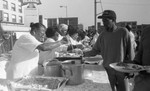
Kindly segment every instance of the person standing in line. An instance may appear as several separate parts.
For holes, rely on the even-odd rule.
[[[150,66],[150,26],[148,27],[147,27],[142,31],[141,35],[141,39],[139,44],[139,48],[136,55],[134,60],[132,61],[136,64],[138,64],[144,66]],[[134,82],[134,86],[133,91],[150,91],[150,85],[149,87],[150,81],[150,68],[148,68],[147,71],[143,71],[139,72],[139,74],[135,76]]]
[[[101,19],[102,19],[103,24],[105,28],[105,29],[99,36],[97,40],[92,49],[92,50],[83,53],[83,55],[84,57],[95,56],[98,54],[100,54],[102,57],[104,61],[103,62],[103,66],[105,69],[108,75],[108,77],[112,90],[113,91],[127,91],[124,79],[126,76],[126,74],[121,72],[119,72],[115,70],[109,66],[111,63],[118,62],[131,62],[128,60],[133,60],[134,56],[134,51],[131,45],[131,42],[130,35],[127,29],[123,27],[120,27],[116,26],[116,13],[112,10],[105,10],[102,15],[102,16],[97,17]]]
[[[63,44],[65,44],[67,43],[67,39],[66,38],[62,38],[62,39],[63,40],[52,43],[42,43],[45,37],[45,31],[46,29],[44,25],[39,23],[31,23],[30,28],[31,26],[31,30],[29,34],[25,34],[21,36],[20,37],[15,43],[12,52],[12,56],[11,60],[8,64],[6,68],[6,76],[7,80],[13,80],[24,77],[25,76],[30,75],[35,76],[33,75],[38,75],[38,67],[39,55],[39,51],[46,51],[51,50],[58,47]]]
[[[126,24],[126,27],[128,30],[130,34],[131,40],[131,41],[133,45],[132,45],[135,51],[136,51],[137,44],[136,44],[135,40],[135,36],[133,32],[130,30],[132,30],[132,26],[128,24],[127,26]]]

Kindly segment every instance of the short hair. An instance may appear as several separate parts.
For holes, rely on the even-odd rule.
[[[31,32],[35,31],[35,32],[41,29],[42,27],[46,29],[46,28],[43,24],[39,23],[35,23],[31,22],[30,24]]]
[[[53,27],[49,27],[47,28],[45,33],[47,38],[51,38],[52,37],[56,35],[54,34],[58,31]]]
[[[64,24],[60,24],[59,27],[60,31],[63,30],[68,30],[68,25]]]
[[[76,30],[73,26],[69,25],[68,28],[67,34],[69,34],[71,36],[77,33],[78,33],[77,28]]]
[[[82,38],[80,39],[83,40],[85,38],[86,34],[83,30],[79,30],[78,32],[78,36]]]

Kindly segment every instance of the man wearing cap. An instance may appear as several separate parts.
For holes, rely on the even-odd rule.
[[[129,60],[133,60],[134,56],[134,52],[132,47],[131,44],[130,36],[128,30],[125,28],[116,26],[116,13],[114,11],[110,10],[105,10],[102,15],[102,16],[97,17],[101,19],[102,19],[103,24],[105,28],[105,29],[99,36],[97,40],[92,49],[92,50],[89,51],[84,53],[84,56],[96,56],[98,54],[102,55],[104,62],[103,60],[103,65],[108,75],[109,80],[112,90],[113,91],[127,91],[127,89],[125,85],[124,79],[126,75],[123,73],[116,71],[109,66],[111,63],[120,62],[129,62]]]

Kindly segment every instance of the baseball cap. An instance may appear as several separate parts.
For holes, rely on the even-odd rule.
[[[104,10],[103,14],[100,16],[97,17],[101,19],[102,18],[107,18],[116,19],[116,13],[112,10]]]

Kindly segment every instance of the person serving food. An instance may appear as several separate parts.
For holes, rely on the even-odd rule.
[[[30,28],[31,26],[31,30],[29,34],[25,34],[21,36],[20,37],[15,43],[12,52],[12,56],[11,60],[7,66],[6,68],[7,78],[8,80],[12,80],[17,79],[23,77],[27,75],[36,75],[38,74],[37,65],[38,67],[39,55],[39,51],[46,51],[51,50],[58,47],[63,44],[67,44],[68,42],[66,37],[64,37],[59,41],[51,43],[41,43],[43,42],[45,37],[45,33],[46,27],[43,25],[39,23],[31,23]]]

